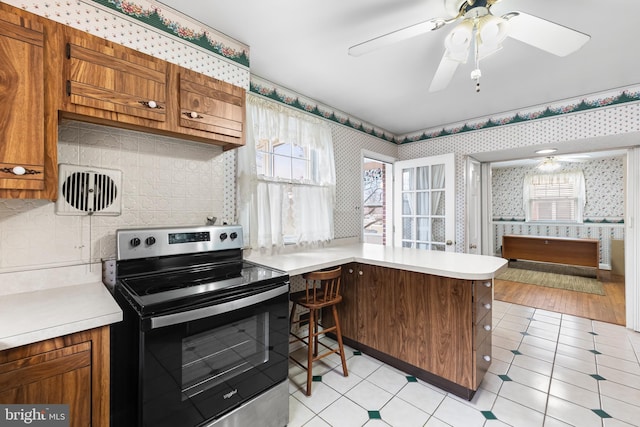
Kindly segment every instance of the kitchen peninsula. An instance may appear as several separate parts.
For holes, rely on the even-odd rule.
[[[456,395],[471,400],[491,363],[492,297],[493,277],[506,267],[506,260],[497,257],[390,247],[360,243],[330,246],[324,248],[277,255],[245,254],[249,260],[288,272],[292,277],[307,272],[339,265],[343,265],[342,290],[343,300],[339,307],[342,331],[346,344]]]

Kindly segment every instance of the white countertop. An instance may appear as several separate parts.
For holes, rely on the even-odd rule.
[[[87,283],[78,283],[79,277],[89,277],[83,267],[58,271],[52,276],[49,271],[2,275],[0,287],[0,350],[7,349],[122,321],[122,311],[102,282],[93,280]],[[324,268],[356,262],[467,280],[490,280],[506,267],[507,261],[499,257],[388,247],[379,245],[355,243],[267,256],[254,253],[245,253],[246,259],[284,271],[293,276]],[[69,286],[62,286],[51,277],[65,278],[73,283]]]
[[[357,262],[447,277],[469,280],[483,280],[492,279],[507,266],[507,260],[498,257],[449,252],[444,252],[405,248],[390,247],[381,245],[356,243],[282,254],[268,255],[262,255],[257,253],[245,254],[247,260],[261,264],[287,272],[291,276],[302,274],[307,272],[353,262]]]
[[[122,311],[102,282],[89,283],[1,295],[0,300],[0,350],[11,348],[114,323],[122,320]]]

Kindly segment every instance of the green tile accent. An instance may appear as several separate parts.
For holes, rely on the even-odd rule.
[[[497,417],[490,411],[481,411],[481,412],[486,419],[489,420],[497,420]]]
[[[322,376],[318,375],[319,376],[313,376],[312,379],[313,382],[322,382]]]
[[[413,376],[406,376],[407,381],[410,382],[417,382],[417,378]]]
[[[589,332],[589,334],[591,334],[595,336],[599,335],[598,334],[594,332]]]
[[[505,375],[498,375],[501,380],[506,381],[512,381],[512,380],[509,376]]]
[[[359,351],[355,351],[354,350],[353,355],[359,356],[363,354]]]
[[[368,411],[369,420],[370,419],[381,419],[381,416],[379,411],[375,411],[376,410],[372,411]]]
[[[522,355],[522,353],[517,350],[511,350],[511,352],[515,355]]]
[[[526,336],[531,335],[527,333],[529,332],[524,331],[519,333],[521,333],[521,335]]]
[[[591,377],[599,381],[604,380],[605,380],[607,379],[597,374],[590,374]]]
[[[592,409],[593,412],[602,418],[612,418],[610,415],[603,410],[601,409]]]
[[[598,355],[602,354],[602,353],[594,349],[595,350],[588,350],[588,351],[593,353],[594,354]]]

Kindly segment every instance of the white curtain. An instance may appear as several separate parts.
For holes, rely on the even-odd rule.
[[[534,186],[547,185],[545,186],[558,185],[562,185],[569,184],[572,189],[571,193],[564,194],[565,197],[575,199],[576,201],[576,210],[575,214],[577,222],[582,223],[583,221],[584,207],[586,203],[586,189],[584,176],[582,170],[571,171],[548,174],[534,175],[528,175],[524,177],[523,192],[523,208],[525,212],[525,220],[530,222],[532,214],[530,202],[534,196]]]
[[[240,222],[244,228],[246,241],[252,249],[267,251],[277,250],[286,243],[305,244],[315,244],[331,240],[334,234],[333,221],[333,209],[335,202],[335,170],[332,138],[329,126],[323,121],[268,100],[249,94],[247,98],[247,116],[246,145],[238,149],[238,209]],[[273,144],[280,143],[293,143],[306,149],[311,164],[308,178],[303,180],[285,180],[258,174],[256,145],[260,141],[268,141]]]

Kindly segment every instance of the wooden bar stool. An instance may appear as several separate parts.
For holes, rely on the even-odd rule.
[[[334,353],[339,354],[342,362],[343,376],[348,376],[341,331],[336,305],[341,302],[340,288],[341,266],[333,269],[317,271],[303,274],[306,284],[306,290],[290,294],[290,299],[293,303],[290,318],[290,326],[301,321],[293,321],[296,306],[299,305],[309,310],[309,334],[301,338],[290,331],[295,340],[290,342],[300,341],[308,345],[307,366],[307,378],[306,395],[311,396],[312,368],[312,363]],[[319,329],[318,319],[321,309],[331,307],[335,326]],[[338,342],[338,348],[332,348],[318,341],[318,335],[334,331]],[[318,355],[319,345],[324,347],[328,350]]]

